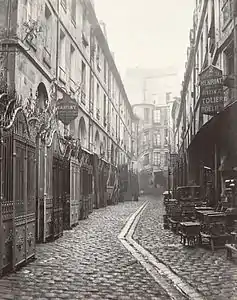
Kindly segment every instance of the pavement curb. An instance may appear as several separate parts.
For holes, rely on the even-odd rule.
[[[163,263],[157,260],[150,252],[145,249],[133,239],[133,235],[135,231],[143,211],[144,211],[149,201],[147,201],[138,208],[132,215],[128,220],[118,236],[118,237],[121,242],[141,264],[160,286],[164,289],[171,299],[178,300],[186,299],[195,300],[204,300],[205,298],[199,293],[190,285],[184,281],[177,275],[167,266]]]

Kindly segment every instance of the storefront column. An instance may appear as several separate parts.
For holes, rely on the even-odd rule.
[[[215,155],[214,160],[214,173],[215,171],[214,185],[215,193],[214,191],[215,199],[215,204],[217,204],[219,199],[219,191],[218,180],[219,182],[218,174],[219,176],[218,171],[218,150],[217,145],[215,142],[214,155]]]

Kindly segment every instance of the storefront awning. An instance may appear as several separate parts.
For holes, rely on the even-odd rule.
[[[222,111],[212,118],[202,126],[194,137],[190,144],[188,148],[188,152],[194,149],[200,149],[200,147],[205,148],[205,146],[209,143],[215,144],[213,143],[220,138],[220,134],[224,131],[227,125],[226,121],[228,116],[228,121],[232,115],[235,116],[237,115],[237,101],[236,101],[225,107]]]

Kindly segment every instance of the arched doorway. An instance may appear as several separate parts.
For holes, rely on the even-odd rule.
[[[87,138],[86,134],[87,134],[86,130],[86,126],[85,121],[83,117],[82,116],[79,122],[78,135],[78,136],[80,140],[81,144],[82,147],[86,147],[87,142]]]
[[[47,90],[44,84],[42,82],[38,85],[36,93],[37,97],[37,103],[35,104],[38,111],[38,112],[42,112],[43,111],[48,107],[49,101]]]

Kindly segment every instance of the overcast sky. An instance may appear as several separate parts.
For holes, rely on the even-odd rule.
[[[164,68],[170,66],[176,66],[183,69],[186,58],[186,50],[189,43],[189,30],[192,25],[192,14],[194,7],[194,0],[106,0],[94,0],[97,16],[99,20],[103,20],[106,24],[108,40],[111,51],[115,52],[115,60],[122,77],[123,77],[126,69],[130,67]]]

